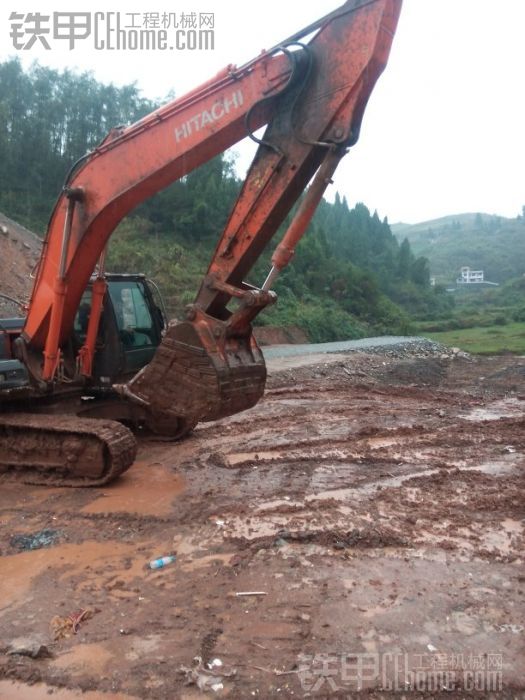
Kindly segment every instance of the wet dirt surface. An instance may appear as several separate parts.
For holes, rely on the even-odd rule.
[[[142,438],[137,463],[113,485],[86,490],[0,484],[0,698],[149,698],[350,697],[361,687],[364,697],[443,696],[523,697],[525,682],[524,526],[525,358],[393,358],[356,354],[270,359],[267,393],[258,406],[240,415],[198,427],[182,444]],[[34,636],[44,640],[48,653],[37,658],[7,653],[12,640]],[[71,635],[54,639],[50,620],[84,610],[91,612]],[[177,551],[177,562],[155,572],[145,568],[149,560]],[[36,549],[24,548],[26,542],[45,542],[51,531],[50,545]]]

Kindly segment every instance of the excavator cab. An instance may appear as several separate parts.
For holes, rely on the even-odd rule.
[[[29,382],[28,372],[22,363],[13,357],[12,347],[13,339],[19,335],[23,327],[24,318],[20,317],[14,318],[0,319],[0,393],[4,390],[28,386]]]
[[[161,341],[167,324],[165,307],[157,286],[142,274],[111,274],[106,275],[107,290],[104,298],[102,315],[99,324],[94,362],[94,370],[90,385],[95,388],[106,388],[116,382],[128,380],[151,361]],[[14,342],[21,334],[25,319],[18,317],[0,320],[0,393],[5,390],[30,386],[29,376],[26,367],[15,357]],[[92,295],[92,284],[85,290],[75,317],[71,342],[71,362],[85,342],[91,309]],[[76,372],[71,368],[71,380]]]
[[[103,309],[98,330],[92,384],[102,389],[130,378],[151,361],[161,341],[166,324],[166,314],[163,302],[156,285],[141,274],[113,274],[106,274],[107,291],[104,298]],[[91,307],[92,291],[90,285],[83,294],[74,322],[74,345],[79,349],[85,342]]]

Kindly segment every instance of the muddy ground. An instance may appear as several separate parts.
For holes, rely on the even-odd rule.
[[[525,688],[523,530],[524,526],[525,358],[506,357],[475,359],[466,357],[392,358],[380,355],[352,354],[271,360],[269,385],[263,402],[244,414],[200,427],[181,445],[141,438],[138,462],[115,485],[98,489],[58,489],[0,484],[0,698],[228,698],[353,697],[358,689],[364,697],[443,696],[523,697]],[[156,572],[144,568],[149,560],[176,551],[177,561]],[[33,646],[38,658],[6,653],[17,646]],[[74,635],[67,617],[76,613],[78,628]]]

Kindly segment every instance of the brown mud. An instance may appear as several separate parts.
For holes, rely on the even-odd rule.
[[[98,488],[62,489],[0,483],[0,698],[39,700],[44,697],[122,700],[133,698],[351,697],[360,686],[366,697],[471,697],[524,697],[524,572],[525,358],[398,358],[357,354],[272,360],[266,396],[255,408],[227,419],[199,426],[182,444],[142,438],[136,464],[114,484]],[[55,640],[49,622],[87,609],[92,613],[72,635]],[[13,640],[35,636],[44,640],[48,653],[37,658],[7,653]],[[417,690],[410,685],[414,677],[384,664],[397,655],[412,668],[425,663]],[[431,686],[437,663],[454,665],[453,687]],[[20,546],[32,533],[53,532],[51,546],[31,550]],[[145,568],[149,560],[177,551],[177,561],[155,572]],[[498,674],[486,675],[487,663],[496,659]],[[468,674],[477,667],[477,687]]]

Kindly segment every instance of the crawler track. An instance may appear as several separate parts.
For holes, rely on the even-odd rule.
[[[11,479],[15,479],[25,483],[65,486],[98,486],[111,482],[131,466],[136,456],[136,442],[132,433],[124,426],[114,421],[89,419],[66,416],[44,416],[33,414],[9,414],[0,416],[0,473]]]

